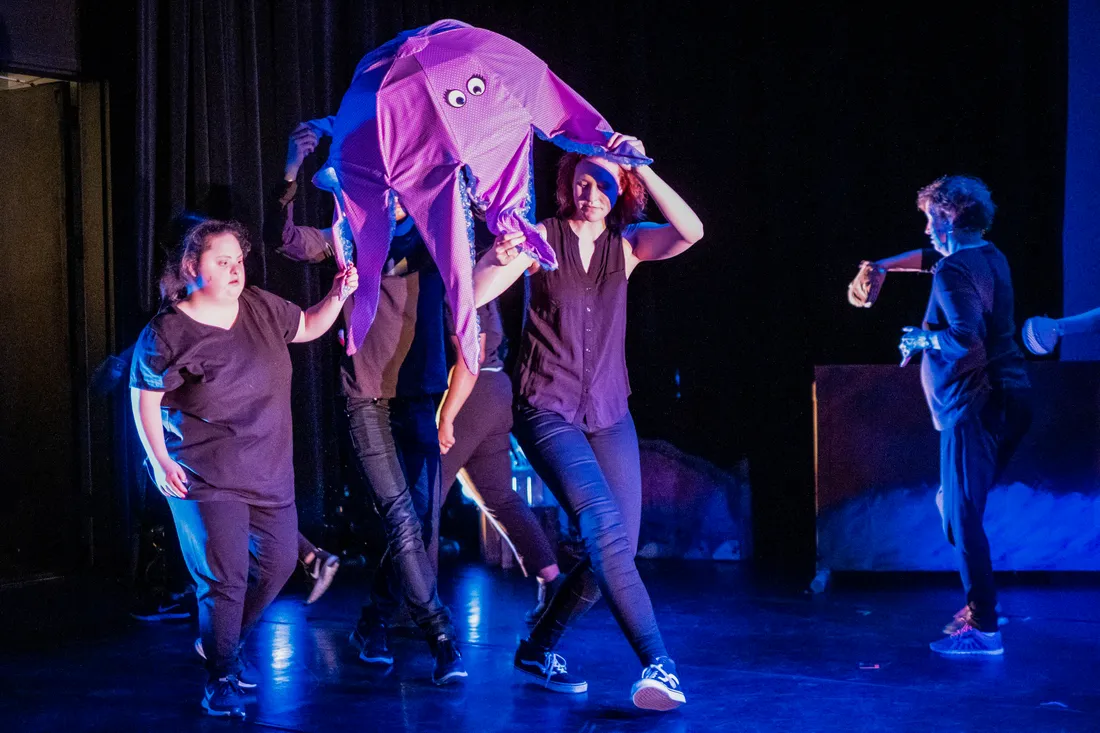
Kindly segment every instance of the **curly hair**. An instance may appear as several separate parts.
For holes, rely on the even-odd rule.
[[[941,177],[932,183],[919,190],[917,197],[917,205],[920,210],[941,215],[949,221],[955,229],[966,231],[984,231],[991,228],[996,207],[992,200],[990,190],[983,181],[975,177],[957,175]]]
[[[240,244],[243,256],[247,257],[251,248],[251,244],[247,230],[240,222],[211,219],[204,219],[189,228],[169,255],[162,275],[159,282],[161,297],[167,303],[174,303],[186,297],[189,280],[185,273],[190,269],[197,271],[200,257],[210,246],[210,240],[215,236],[228,233],[234,235]]]
[[[619,183],[622,189],[616,202],[606,218],[607,227],[617,233],[621,233],[625,227],[643,220],[647,199],[647,193],[644,183],[635,171],[620,168]],[[573,190],[573,178],[577,165],[588,156],[573,152],[567,152],[561,157],[558,167],[556,197],[559,217],[570,218],[576,213]]]

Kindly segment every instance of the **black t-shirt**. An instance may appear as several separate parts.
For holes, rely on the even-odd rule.
[[[353,398],[419,397],[444,392],[447,388],[447,369],[443,338],[443,319],[444,285],[440,274],[410,218],[396,224],[381,278],[377,312],[362,346],[350,357],[345,354],[341,361],[341,386],[346,397]],[[294,225],[293,204],[297,183],[284,181],[275,189],[266,221],[265,236],[270,243],[279,242],[277,252],[296,261],[321,262],[333,256],[330,243],[319,228]]]
[[[965,248],[943,258],[933,267],[933,287],[922,328],[939,334],[940,348],[923,351],[921,369],[922,382],[936,430],[948,430],[970,409],[979,409],[994,390],[1027,388],[1029,384],[1025,360],[1015,342],[1014,293],[1007,258],[994,246],[988,243],[982,246]]]
[[[507,355],[508,342],[504,333],[498,299],[494,300],[476,310],[479,321],[480,333],[486,337],[484,361],[480,364],[480,370],[501,371],[504,367],[504,361]],[[449,307],[445,307],[444,318],[448,337],[454,336],[454,325],[452,313]],[[452,364],[456,362],[458,356],[455,351],[453,343],[448,342],[448,359]]]
[[[163,392],[162,417],[168,454],[189,473],[189,497],[198,500],[240,500],[258,506],[286,506],[294,501],[291,401],[292,364],[287,347],[298,331],[302,310],[296,305],[256,287],[249,286],[240,295],[238,317],[229,330],[197,322],[174,305],[165,307],[142,331],[135,348],[130,380],[131,388]]]
[[[420,397],[444,392],[447,388],[447,369],[444,342],[444,310],[445,292],[442,277],[410,219],[398,224],[381,277],[377,312],[363,343],[355,354],[342,358],[341,381],[345,396],[352,398]]]

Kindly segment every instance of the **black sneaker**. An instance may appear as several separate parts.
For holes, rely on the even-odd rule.
[[[210,716],[233,717],[244,719],[246,715],[244,701],[244,695],[239,685],[239,681],[235,675],[229,675],[222,678],[208,681],[205,687],[204,698],[201,704]]]
[[[437,685],[444,685],[454,680],[468,677],[455,641],[444,634],[439,634],[430,644],[435,663],[431,680]]]
[[[585,680],[568,672],[566,660],[560,655],[532,644],[526,640],[521,641],[514,658],[514,668],[550,691],[572,694],[587,693],[588,686]]]
[[[530,626],[536,625],[549,606],[554,596],[558,591],[565,578],[565,574],[559,574],[553,581],[547,582],[543,582],[540,578],[538,586],[538,591],[537,604],[535,608],[525,614],[525,621]]]
[[[186,594],[165,594],[137,599],[129,614],[137,620],[145,622],[155,622],[187,619],[194,615],[193,610],[187,602]]]
[[[666,711],[674,709],[685,703],[686,699],[680,685],[673,660],[667,656],[659,658],[644,669],[640,679],[633,685],[631,694],[634,705],[642,709],[658,711]]]
[[[349,637],[349,642],[359,650],[359,660],[368,664],[389,666],[394,664],[394,659],[387,645],[387,631],[386,626],[378,622],[371,622],[361,618]]]
[[[253,689],[257,687],[259,683],[259,673],[247,663],[243,653],[243,643],[238,646],[237,653],[239,664],[239,670],[236,675],[238,686],[244,689]],[[197,638],[194,643],[194,647],[199,656],[205,660],[206,658],[201,638]]]

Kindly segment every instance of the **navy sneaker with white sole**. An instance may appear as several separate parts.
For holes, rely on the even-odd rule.
[[[971,656],[1000,656],[1004,654],[1004,648],[1000,631],[989,633],[980,631],[966,623],[958,630],[949,636],[930,644],[930,649],[939,654],[952,657]]]
[[[455,641],[445,634],[440,634],[430,644],[435,663],[432,676],[433,683],[441,686],[468,677]]]
[[[360,619],[349,637],[349,641],[359,652],[359,658],[362,662],[373,665],[390,666],[394,664],[394,658],[388,647],[387,627],[383,624]]]
[[[253,689],[257,687],[259,682],[259,675],[244,659],[242,645],[237,652],[240,663],[240,670],[235,676],[239,687],[243,689]],[[196,638],[194,645],[195,650],[202,659],[206,659],[201,638]]]
[[[522,640],[514,656],[514,669],[524,675],[533,683],[538,684],[551,691],[568,694],[579,694],[587,692],[588,686],[587,681],[568,672],[566,660],[559,654]]]
[[[668,657],[660,657],[644,669],[640,679],[632,686],[631,697],[635,706],[642,709],[657,711],[673,710],[686,702],[676,671],[675,663]]]
[[[245,703],[245,698],[235,675],[229,675],[219,679],[212,679],[205,685],[204,696],[201,705],[209,715],[219,717],[233,717],[241,719],[246,718]]]

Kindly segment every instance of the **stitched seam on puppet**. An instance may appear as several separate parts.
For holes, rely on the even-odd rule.
[[[458,172],[461,179],[459,189],[460,200],[463,208],[467,227],[467,234],[471,265],[471,269],[476,265],[475,232],[472,212],[470,207],[469,180],[466,173],[470,166],[465,166]],[[482,333],[479,311],[474,307],[475,324],[478,334]]]

